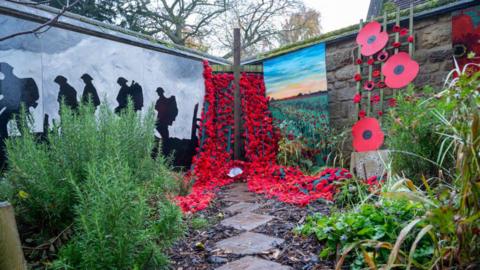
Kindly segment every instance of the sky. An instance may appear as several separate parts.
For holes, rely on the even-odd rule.
[[[322,32],[325,33],[358,23],[360,20],[365,18],[367,14],[370,0],[304,0],[306,5],[321,12],[321,20]]]

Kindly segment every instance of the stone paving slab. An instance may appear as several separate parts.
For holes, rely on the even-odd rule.
[[[250,232],[246,232],[237,236],[231,237],[220,241],[215,244],[215,248],[221,249],[224,251],[232,252],[233,254],[242,255],[249,255],[261,253],[267,251],[284,242],[284,240],[279,238],[269,236],[262,234]]]
[[[236,215],[232,217],[222,220],[221,223],[223,226],[232,227],[239,230],[246,230],[248,231],[253,229],[268,222],[274,218],[273,216],[263,215],[253,213],[249,212],[245,212]]]
[[[261,205],[260,204],[244,202],[240,202],[238,203],[233,205],[227,208],[225,208],[225,212],[232,213],[241,212],[241,213],[254,211],[255,210],[261,207]]]
[[[231,184],[227,190],[229,192],[248,192],[248,187],[246,183],[233,183],[235,184]]]
[[[290,270],[293,268],[286,266],[277,263],[251,256],[247,256],[235,261],[231,262],[224,265],[215,270]]]
[[[238,193],[226,194],[224,201],[231,202],[252,202],[256,201],[256,199],[254,195],[250,193],[246,193],[244,192],[242,193]]]

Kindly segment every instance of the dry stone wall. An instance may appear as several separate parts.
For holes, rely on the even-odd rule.
[[[426,85],[430,85],[437,88],[441,88],[447,75],[453,67],[453,55],[451,37],[451,13],[429,17],[414,23],[415,41],[415,50],[414,59],[420,63],[420,72],[414,83],[417,86],[421,87]],[[355,36],[350,39],[337,42],[334,41],[327,43],[326,56],[327,78],[328,82],[330,122],[333,127],[340,130],[349,129],[356,120],[356,109],[353,103],[353,97],[356,92],[356,85],[353,79],[356,69],[353,58],[353,51],[356,47]],[[384,92],[387,95],[391,94],[391,89]],[[347,143],[344,145],[348,146],[351,144]]]

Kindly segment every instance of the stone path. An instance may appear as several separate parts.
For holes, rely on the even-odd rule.
[[[282,244],[284,240],[279,238],[260,233],[250,231],[273,220],[275,217],[268,215],[264,215],[252,213],[252,211],[261,207],[262,205],[255,203],[255,196],[251,193],[249,193],[246,184],[242,183],[236,183],[231,186],[226,195],[225,200],[231,202],[237,203],[223,210],[228,213],[238,213],[230,218],[224,219],[221,223],[223,226],[246,231],[226,239],[221,240],[215,243],[215,248],[227,253],[243,256],[239,259],[215,269],[220,270],[288,270],[293,268],[254,256],[257,254],[261,254],[273,249]]]

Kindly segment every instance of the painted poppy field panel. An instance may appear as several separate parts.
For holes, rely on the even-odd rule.
[[[480,64],[480,5],[472,7],[452,13],[452,42],[455,57],[461,67],[468,63],[473,63]]]
[[[267,95],[273,99],[277,100],[293,98],[316,93],[327,90],[326,68],[325,59],[325,43],[319,44],[267,60],[264,63],[264,76]]]
[[[331,135],[329,122],[328,103],[328,95],[326,91],[315,95],[299,98],[271,102],[269,108],[272,113],[275,126],[280,129],[283,136],[287,136],[295,139],[301,141],[308,151],[308,153],[304,153],[308,159],[311,159],[316,165],[321,166],[325,165],[324,162],[329,152],[329,146],[331,143]]]

